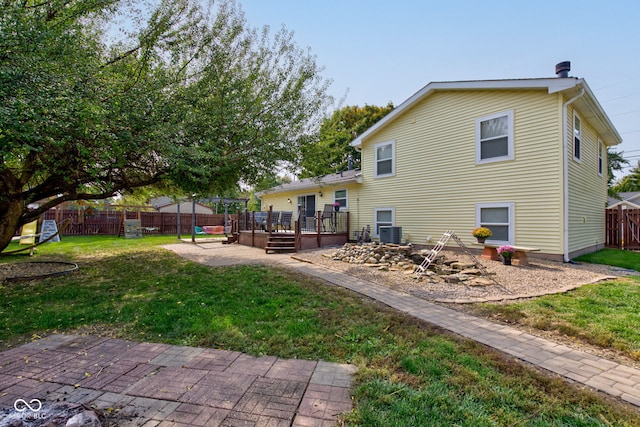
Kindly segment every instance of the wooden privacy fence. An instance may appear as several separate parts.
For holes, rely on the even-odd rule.
[[[610,209],[606,209],[605,219],[606,223],[606,247],[630,250],[640,250],[640,209],[623,209],[620,205],[618,208]]]
[[[115,210],[51,209],[45,213],[43,219],[54,220],[59,223],[70,216],[71,222],[62,235],[120,235],[123,219],[140,219],[144,234],[178,234],[178,214],[153,211],[127,210]],[[225,214],[195,214],[195,226],[209,226],[224,225]],[[192,213],[180,213],[180,234],[191,234]],[[237,215],[228,214],[228,221],[230,222],[236,219]]]

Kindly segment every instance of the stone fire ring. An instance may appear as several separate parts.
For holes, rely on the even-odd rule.
[[[77,270],[79,265],[70,262],[52,261],[34,261],[32,262],[24,262],[0,264],[0,282],[18,282],[42,279],[64,275]]]

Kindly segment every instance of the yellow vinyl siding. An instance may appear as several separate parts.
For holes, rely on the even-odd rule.
[[[470,231],[476,224],[476,205],[480,203],[515,203],[515,245],[540,247],[544,253],[558,254],[563,252],[558,236],[562,234],[562,166],[561,113],[558,95],[550,95],[545,91],[455,91],[436,93],[407,111],[362,144],[363,181],[360,198],[360,227],[373,223],[374,208],[389,206],[395,207],[395,224],[403,227],[403,238],[417,244],[425,244],[427,236],[437,239],[445,230],[453,229],[467,244],[473,241]],[[514,160],[476,165],[476,146],[475,123],[477,118],[512,109],[514,117]],[[395,177],[374,178],[374,144],[385,141],[395,141]]]
[[[586,117],[574,108],[570,107],[567,116],[569,135],[569,209],[569,253],[593,246],[603,246],[605,237],[605,209],[607,197],[606,149],[603,149],[603,175],[598,175],[598,135],[588,122]],[[573,140],[574,112],[581,119],[581,162],[574,161]]]
[[[325,185],[320,189],[312,189],[266,194],[262,195],[262,211],[268,211],[269,205],[273,205],[273,211],[293,211],[295,219],[297,216],[297,200],[298,196],[316,195],[316,211],[322,211],[325,204],[333,204],[334,200],[334,190],[347,190],[348,207],[346,211],[350,212],[350,220],[352,223],[356,220],[358,212],[359,194],[359,184],[355,183],[347,184]],[[290,198],[291,203],[287,202]],[[319,195],[322,191],[322,197]]]

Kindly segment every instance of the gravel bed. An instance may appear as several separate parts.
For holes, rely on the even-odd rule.
[[[563,292],[588,284],[612,278],[635,274],[638,272],[603,265],[562,263],[529,258],[529,266],[505,266],[501,262],[476,258],[492,276],[498,284],[492,284],[484,286],[472,286],[461,283],[447,283],[441,280],[424,277],[418,278],[400,269],[396,270],[381,271],[373,267],[333,260],[331,256],[338,248],[301,251],[295,257],[367,280],[382,284],[427,300],[443,303],[470,303],[488,301],[497,301],[531,297]],[[448,251],[440,252],[448,259],[471,262],[471,258],[463,253]]]

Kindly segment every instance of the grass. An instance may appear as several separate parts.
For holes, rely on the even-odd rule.
[[[64,238],[62,243],[42,245],[36,260],[55,259],[77,262],[81,270],[70,275],[39,281],[3,285],[0,289],[0,346],[7,348],[54,331],[101,333],[128,339],[220,348],[262,355],[353,363],[359,367],[354,394],[355,409],[342,420],[349,426],[555,426],[640,425],[640,416],[637,410],[537,372],[509,360],[479,344],[458,338],[350,292],[289,271],[263,266],[212,268],[186,261],[160,248],[158,244],[175,242],[175,238],[153,237],[135,240],[98,237],[86,238]],[[30,260],[25,256],[0,257],[0,263]]]
[[[610,265],[637,271],[640,271],[640,253],[638,252],[614,249],[604,249],[599,251],[584,255],[576,258],[576,261],[581,262]]]
[[[569,337],[599,347],[616,350],[626,356],[640,361],[640,277],[630,276],[595,284],[586,285],[569,292],[502,304],[477,304],[472,307],[473,313],[509,323],[523,325]],[[640,270],[640,253],[611,249],[607,249],[577,258],[578,262],[592,262],[606,264],[632,270]]]

